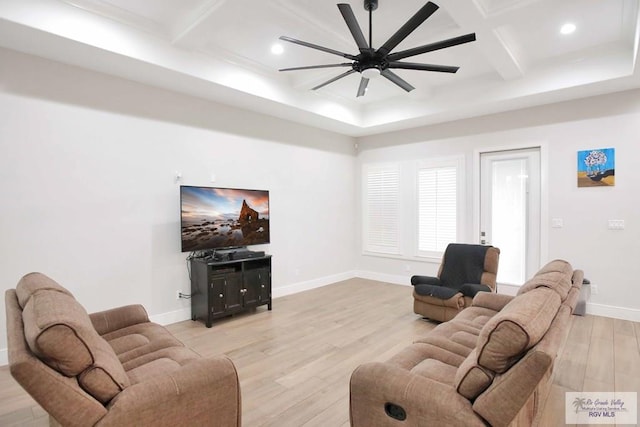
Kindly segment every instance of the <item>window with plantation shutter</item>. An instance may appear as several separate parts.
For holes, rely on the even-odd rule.
[[[424,254],[443,253],[448,244],[457,241],[457,228],[458,168],[456,164],[437,166],[419,166],[417,171],[418,235],[418,252]]]
[[[399,234],[400,204],[400,169],[398,164],[379,164],[375,165],[366,165],[363,169],[364,196],[363,201],[364,220],[363,237],[363,249],[368,252],[391,254],[399,254],[400,250]]]

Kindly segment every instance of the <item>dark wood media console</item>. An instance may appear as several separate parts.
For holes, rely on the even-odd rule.
[[[195,258],[190,260],[191,274],[191,302],[192,320],[203,320],[207,327],[211,327],[214,319],[226,316],[263,305],[268,305],[268,310],[272,310],[271,287],[271,255],[266,255],[261,257],[226,261],[216,261]]]

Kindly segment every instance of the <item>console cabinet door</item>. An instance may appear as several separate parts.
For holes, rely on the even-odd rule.
[[[215,315],[220,314],[225,312],[225,307],[226,301],[225,296],[226,288],[225,284],[226,280],[226,275],[218,275],[210,277],[210,285],[209,300],[211,315]]]
[[[243,286],[242,273],[239,272],[233,273],[225,275],[225,292],[224,290],[226,308],[226,312],[229,313],[242,310],[243,306]]]
[[[249,269],[244,272],[244,307],[252,307],[257,306],[259,302],[260,292],[260,287],[259,270],[255,269]]]
[[[271,270],[268,268],[264,268],[259,270],[259,285],[260,287],[259,302],[263,303],[271,300]]]

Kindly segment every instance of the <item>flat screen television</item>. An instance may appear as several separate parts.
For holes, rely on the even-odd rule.
[[[269,210],[269,192],[265,190],[255,190],[211,187],[180,186],[181,212],[181,244],[182,252],[233,248],[270,243]]]

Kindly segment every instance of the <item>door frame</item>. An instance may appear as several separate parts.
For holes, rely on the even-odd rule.
[[[535,142],[513,144],[497,146],[490,146],[474,149],[473,156],[472,184],[470,188],[473,188],[473,202],[473,236],[472,241],[479,244],[480,242],[480,209],[481,187],[480,183],[481,179],[481,155],[484,153],[492,153],[526,149],[538,149],[540,153],[540,246],[540,253],[539,254],[540,266],[544,265],[548,260],[549,219],[548,182],[548,143],[537,141]],[[501,287],[506,287],[510,285],[501,285]]]

